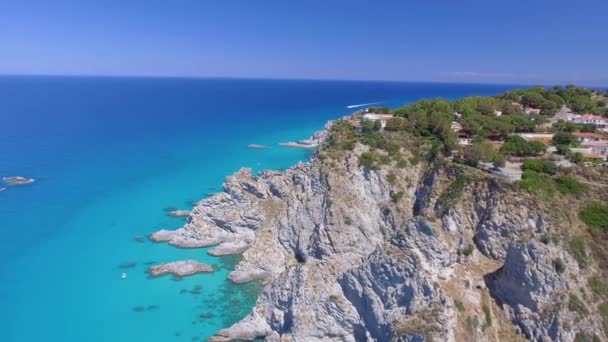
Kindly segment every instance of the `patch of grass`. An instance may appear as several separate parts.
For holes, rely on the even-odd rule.
[[[589,261],[587,251],[587,243],[583,237],[577,237],[570,240],[569,245],[569,250],[571,254],[576,260],[579,266],[579,267],[583,268],[587,267]]]
[[[394,185],[396,181],[396,175],[392,172],[387,175],[386,179],[389,184]]]
[[[608,331],[608,302],[604,302],[598,306],[598,310],[603,320],[604,330],[607,331]]]
[[[369,151],[361,154],[359,158],[359,165],[367,168],[373,170],[377,170],[383,165],[390,163],[390,157],[386,155],[379,153],[375,151]]]
[[[397,160],[397,167],[400,168],[404,168],[408,166],[408,163],[405,159],[399,158]]]
[[[392,195],[391,198],[394,203],[398,203],[403,197],[404,195],[405,194],[401,191]]]
[[[608,285],[600,276],[596,275],[595,275],[590,278],[589,277],[588,284],[590,289],[596,294],[601,296],[605,296],[608,295]]]
[[[458,311],[461,313],[465,311],[464,304],[459,300],[454,300],[454,304]]]
[[[576,312],[582,315],[584,315],[588,313],[588,311],[584,304],[576,295],[572,294],[569,295],[568,308],[571,312],[572,311]]]
[[[559,176],[555,177],[555,181],[557,188],[559,192],[565,195],[574,195],[578,196],[583,192],[585,188],[583,184],[578,181],[575,177],[567,175],[562,175],[564,176]]]
[[[484,313],[485,320],[485,324],[484,328],[486,328],[492,326],[492,316],[490,308],[486,305],[484,305],[483,304],[482,309]]]
[[[471,245],[469,245],[462,250],[462,254],[465,256],[469,256],[473,253],[474,249],[475,248]]]
[[[579,218],[585,223],[590,226],[592,233],[597,234],[604,233],[608,232],[608,206],[596,202],[589,205],[582,210],[579,214]]]
[[[529,192],[537,194],[544,198],[551,198],[555,191],[555,184],[552,178],[548,175],[543,173],[539,173],[531,170],[527,170],[522,173],[522,179],[516,183],[520,186],[519,187]]]

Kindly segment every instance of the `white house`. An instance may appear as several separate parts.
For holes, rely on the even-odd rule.
[[[582,143],[591,142],[603,141],[606,140],[606,136],[600,134],[584,132],[574,132],[576,133],[572,133],[572,135],[577,141]]]
[[[599,128],[604,128],[608,126],[608,119],[605,118],[600,116],[589,114],[583,114],[585,115],[574,117],[573,117],[571,121],[578,124],[592,124]]]
[[[604,141],[591,141],[584,144],[591,150],[591,153],[600,155],[604,156],[608,155],[608,142]]]
[[[391,114],[383,114],[367,113],[362,116],[363,120],[376,121],[380,121],[381,127],[381,129],[384,129],[386,125],[388,120],[392,119],[394,116]]]

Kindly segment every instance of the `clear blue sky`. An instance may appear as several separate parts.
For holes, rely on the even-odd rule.
[[[608,0],[530,0],[526,1],[454,0],[437,1],[289,0],[276,1],[254,0],[126,0],[120,1],[8,0],[0,2],[0,74],[139,75],[346,79],[409,80],[461,82],[542,83],[570,83],[608,86]]]

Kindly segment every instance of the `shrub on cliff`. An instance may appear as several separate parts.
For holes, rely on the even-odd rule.
[[[582,210],[579,214],[579,218],[588,225],[589,225],[593,233],[596,234],[604,233],[608,232],[608,206],[597,202],[589,205]]]
[[[540,195],[545,198],[550,198],[554,194],[555,190],[555,184],[549,175],[530,170],[525,170],[522,174],[522,178],[517,184],[523,189],[529,192],[535,193]]]
[[[359,165],[367,168],[373,170],[379,169],[381,165],[388,164],[390,161],[390,157],[379,153],[375,151],[369,151],[361,154],[359,158]]]
[[[577,237],[572,239],[569,243],[569,250],[572,255],[578,263],[579,267],[584,268],[588,265],[587,243],[583,237]]]
[[[523,163],[522,170],[529,170],[541,173],[545,173],[550,175],[554,175],[557,173],[558,169],[557,165],[551,161],[539,159],[526,159]]]

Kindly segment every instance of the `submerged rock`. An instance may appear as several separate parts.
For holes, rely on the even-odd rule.
[[[199,315],[199,317],[205,319],[212,318],[214,316],[213,313],[209,312],[204,312]]]
[[[4,177],[2,178],[5,183],[9,185],[22,185],[32,183],[36,180],[35,179],[18,176],[7,176],[9,177]]]
[[[255,144],[250,144],[246,147],[253,149],[269,149],[270,147],[270,146]]]
[[[136,306],[132,308],[132,311],[137,312],[142,312],[146,310],[147,309],[143,306]]]
[[[135,236],[134,239],[136,242],[140,242],[141,243],[145,242],[145,241],[144,237],[140,236]]]
[[[119,265],[119,268],[124,269],[132,268],[136,267],[137,263],[138,262],[126,262]]]
[[[150,267],[148,270],[151,275],[155,277],[162,276],[168,274],[172,274],[174,277],[179,278],[196,274],[201,273],[206,273],[213,272],[213,268],[205,264],[199,262],[195,260],[187,260],[183,261],[178,261],[159,265]]]
[[[170,212],[169,211],[169,215],[173,217],[187,217],[190,213],[190,211],[186,210],[174,210]]]

